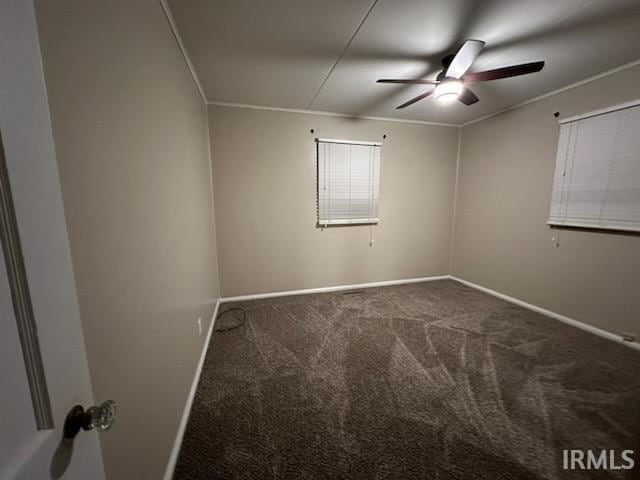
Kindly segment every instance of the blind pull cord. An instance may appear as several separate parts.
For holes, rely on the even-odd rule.
[[[557,248],[560,247],[560,239],[561,229],[559,228],[554,228],[554,234],[552,237],[552,241]]]

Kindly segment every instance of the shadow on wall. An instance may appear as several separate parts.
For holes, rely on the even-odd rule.
[[[551,225],[550,228],[553,231],[559,234],[564,230],[571,231],[577,231],[593,233],[612,235],[620,235],[625,236],[640,237],[640,232],[622,230],[606,229],[585,227],[569,226],[559,226]]]
[[[56,480],[62,478],[68,467],[72,458],[74,441],[62,437],[56,449],[52,458],[49,470],[51,479]]]

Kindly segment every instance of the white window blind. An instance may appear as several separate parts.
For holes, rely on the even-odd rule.
[[[318,221],[319,225],[340,224],[370,224],[379,222],[378,204],[379,200],[380,158],[381,143],[365,142],[325,139],[317,139],[318,207]]]
[[[636,231],[640,231],[640,101],[627,104],[561,121],[550,214],[548,223],[554,225]]]

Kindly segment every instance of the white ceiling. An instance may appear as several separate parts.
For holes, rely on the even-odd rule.
[[[307,109],[359,115],[460,124],[494,113],[540,95],[640,58],[640,0],[377,0],[169,0],[169,4],[184,43],[209,101],[295,109]],[[544,71],[530,75],[477,84],[472,88],[481,101],[471,106],[459,104],[440,106],[431,97],[402,110],[395,110],[396,106],[432,87],[376,84],[377,78],[433,78],[441,70],[440,59],[458,48],[466,38],[483,39],[487,44],[470,71],[477,71],[531,61],[546,60]]]

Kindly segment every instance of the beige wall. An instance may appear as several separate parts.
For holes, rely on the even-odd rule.
[[[108,479],[162,479],[205,337],[198,334],[197,321],[201,316],[205,333],[218,295],[206,112],[157,0],[66,1],[37,0],[37,9],[52,119],[76,282],[94,392],[97,402],[111,397],[119,403],[119,416],[113,429],[101,435]]]
[[[613,332],[640,332],[640,236],[619,234],[603,231],[552,230],[546,224],[549,208],[559,127],[552,113],[559,111],[561,118],[640,98],[640,67],[633,67],[463,128],[454,249],[453,274],[459,277],[567,316]],[[556,247],[551,238],[559,231],[560,246]]]
[[[448,274],[450,233],[458,128],[366,120],[357,120],[341,117],[210,106],[210,120],[221,284],[223,296],[228,296]],[[316,228],[316,174],[315,137],[340,138],[378,141],[387,135],[382,151],[381,177],[380,224],[373,227],[375,243],[369,248],[370,226]]]

